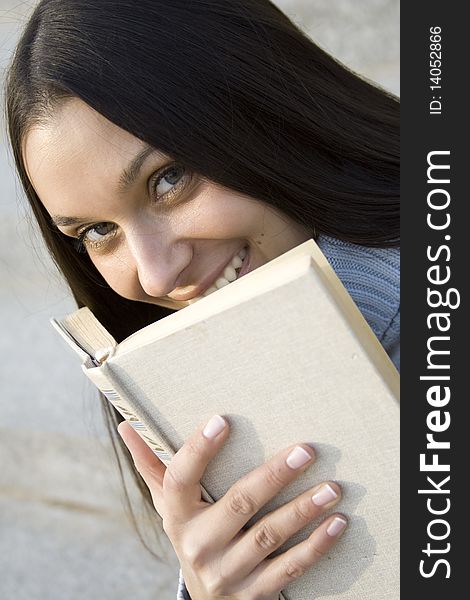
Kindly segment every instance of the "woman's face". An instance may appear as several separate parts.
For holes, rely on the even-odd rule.
[[[36,192],[55,223],[64,234],[81,240],[95,266],[113,290],[125,298],[178,309],[226,284],[236,276],[255,269],[311,237],[309,232],[269,205],[214,183],[186,170],[166,156],[110,122],[78,98],[66,102],[48,123],[31,129],[25,139],[24,156],[27,172]]]

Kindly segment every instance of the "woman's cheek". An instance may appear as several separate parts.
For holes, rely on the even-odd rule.
[[[197,239],[221,240],[247,237],[262,226],[263,218],[263,209],[262,204],[255,200],[211,182],[199,188],[197,195],[188,207],[185,214],[181,213],[185,223],[192,223],[192,235]]]
[[[127,258],[116,253],[108,257],[92,257],[92,261],[99,272],[110,287],[119,295],[130,300],[142,300],[143,293],[137,277],[136,271],[132,266]]]

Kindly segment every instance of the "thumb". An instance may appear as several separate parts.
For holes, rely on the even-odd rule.
[[[123,421],[118,426],[117,430],[123,441],[127,447],[132,457],[136,469],[142,477],[150,491],[154,505],[159,514],[163,516],[163,478],[166,470],[165,466],[127,421]]]

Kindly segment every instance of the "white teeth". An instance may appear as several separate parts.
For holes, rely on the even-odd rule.
[[[224,269],[223,276],[219,277],[213,285],[202,294],[202,297],[208,296],[215,291],[224,287],[233,281],[237,279],[239,273],[238,272],[247,253],[246,248],[243,248],[238,254],[234,256],[230,264]],[[200,299],[201,295],[196,298]]]
[[[231,265],[234,269],[238,269],[242,264],[242,259],[238,256],[240,255],[236,255],[232,260]]]
[[[235,280],[237,275],[235,269],[232,265],[228,265],[225,269],[223,274],[224,278],[231,282]]]
[[[201,295],[206,296],[218,290],[217,289],[215,286],[213,286],[208,289]]]
[[[217,279],[215,283],[216,288],[219,289],[229,284],[230,282],[226,279],[224,277],[220,277],[222,278]]]

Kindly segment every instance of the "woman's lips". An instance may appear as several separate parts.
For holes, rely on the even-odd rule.
[[[176,301],[187,301],[200,296],[208,289],[215,284],[215,282],[223,273],[225,269],[231,262],[236,255],[240,252],[242,248],[239,248],[230,258],[229,260],[224,263],[222,267],[219,267],[211,272],[198,286],[186,286],[180,289],[180,291],[168,294],[167,298]],[[243,263],[239,276],[240,278],[245,269],[247,260],[249,256],[249,251],[248,251]]]

